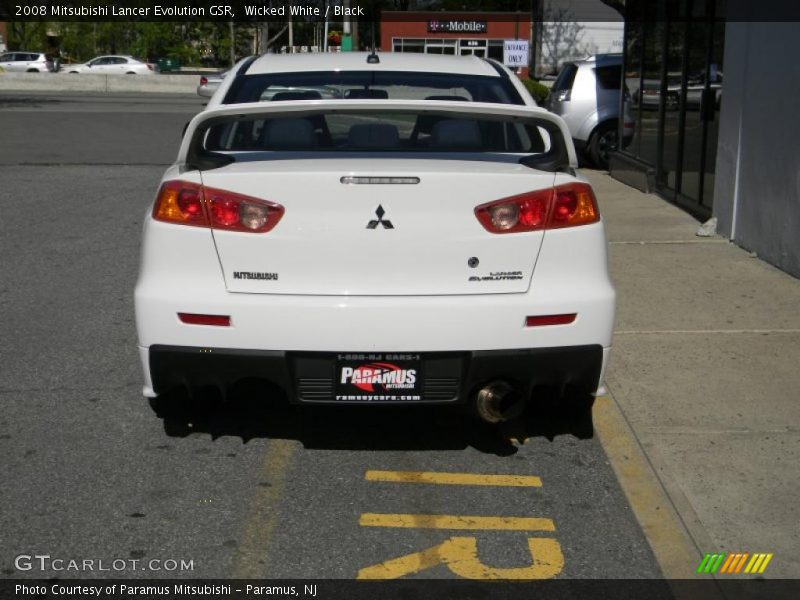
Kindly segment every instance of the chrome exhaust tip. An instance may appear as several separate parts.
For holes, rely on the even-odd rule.
[[[525,402],[522,394],[507,382],[503,381],[497,381],[489,384],[480,389],[475,398],[475,409],[478,416],[484,421],[491,424],[497,424],[520,416],[524,409]]]

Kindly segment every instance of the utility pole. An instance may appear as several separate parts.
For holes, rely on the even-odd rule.
[[[292,53],[294,52],[293,26],[293,20],[290,12],[288,25],[289,25],[288,41],[289,47],[289,52]]]
[[[541,60],[543,27],[543,22],[544,14],[543,5],[545,0],[531,0],[531,29],[530,52],[529,77],[534,78],[538,77],[537,69],[539,61]]]
[[[235,41],[234,22],[230,20],[229,25],[230,49],[230,64],[232,68],[235,64]]]
[[[326,52],[328,51],[328,35],[329,25],[327,17],[328,9],[328,0],[325,0],[325,19],[324,23],[323,46],[323,51]]]

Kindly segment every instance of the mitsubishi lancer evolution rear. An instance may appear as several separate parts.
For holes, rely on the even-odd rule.
[[[371,91],[367,81],[360,94],[343,94],[215,105],[189,123],[176,163],[167,170],[145,221],[140,273],[135,296],[139,349],[145,376],[144,395],[153,398],[176,388],[218,387],[223,393],[242,379],[263,379],[283,387],[292,403],[333,405],[465,404],[488,422],[499,422],[515,415],[544,388],[562,397],[592,397],[600,390],[611,344],[615,296],[608,274],[604,227],[591,186],[574,172],[577,157],[562,119],[534,106],[459,98],[397,99]]]

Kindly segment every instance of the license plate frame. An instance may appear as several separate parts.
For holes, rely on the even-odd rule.
[[[422,355],[415,353],[340,353],[335,356],[334,378],[334,400],[338,402],[372,402],[376,403],[423,402]]]

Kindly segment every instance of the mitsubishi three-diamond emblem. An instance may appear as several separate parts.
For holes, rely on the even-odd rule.
[[[380,223],[385,229],[394,229],[394,227],[390,220],[386,219],[385,221],[383,218],[385,212],[381,204],[376,209],[375,213],[378,219],[370,220],[367,226],[367,229],[376,229]]]

